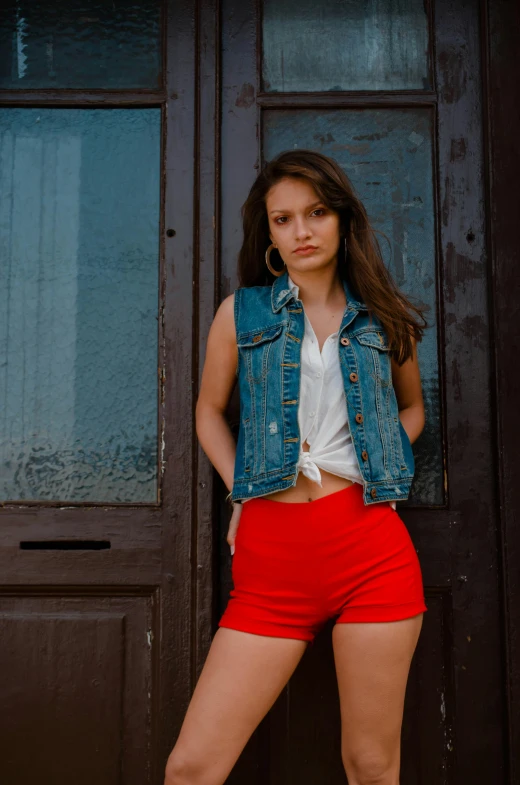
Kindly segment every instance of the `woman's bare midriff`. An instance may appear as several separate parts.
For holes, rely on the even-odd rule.
[[[282,491],[278,491],[264,496],[261,498],[277,501],[298,503],[308,501],[310,502],[327,495],[341,490],[353,484],[352,481],[320,469],[322,487],[312,480],[308,478],[300,471],[298,475],[296,485]],[[305,451],[309,451],[309,446],[306,441],[302,448]]]

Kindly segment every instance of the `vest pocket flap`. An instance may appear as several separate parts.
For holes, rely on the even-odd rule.
[[[355,336],[359,343],[374,348],[385,351],[389,351],[389,346],[386,337],[383,332],[374,330],[360,333]]]
[[[282,323],[282,324],[271,326],[264,329],[242,334],[237,337],[237,345],[242,348],[254,347],[267,341],[270,341],[277,337],[282,331],[286,323]]]

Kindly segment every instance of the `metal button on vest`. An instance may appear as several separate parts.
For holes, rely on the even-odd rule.
[[[362,423],[363,421],[363,416],[361,413],[357,413],[355,417],[356,422],[358,423]]]
[[[252,340],[254,341],[252,342],[258,342],[262,337],[263,333],[261,333],[259,334],[254,336]]]
[[[375,498],[377,495],[377,490],[375,487],[371,489],[370,494],[372,498]]]
[[[346,346],[350,344],[350,340],[346,337],[342,337],[340,341],[342,345]]]
[[[361,456],[364,461],[368,460],[368,454],[366,450],[363,450],[361,454]]]
[[[349,377],[352,382],[354,382],[358,381],[358,374],[354,372],[350,373]]]

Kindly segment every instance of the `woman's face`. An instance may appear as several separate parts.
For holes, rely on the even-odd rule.
[[[326,206],[321,200],[311,184],[303,179],[288,177],[281,180],[269,190],[266,199],[270,239],[276,246],[289,272],[319,270],[331,264],[336,264],[340,240],[340,225],[339,214]],[[311,245],[315,247],[305,252],[296,252],[299,247]]]

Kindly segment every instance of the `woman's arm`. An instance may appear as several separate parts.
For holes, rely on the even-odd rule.
[[[415,339],[412,335],[413,356],[399,366],[392,357],[392,379],[398,404],[400,420],[407,433],[411,443],[415,441],[423,430],[425,422],[424,402],[422,392],[419,367],[417,359],[417,349]]]
[[[196,431],[201,447],[223,480],[228,490],[232,489],[233,483],[236,448],[235,441],[224,414],[236,381],[236,371],[238,356],[234,320],[234,294],[231,294],[220,304],[209,331],[199,394],[196,406]]]

